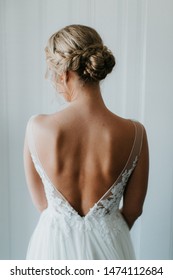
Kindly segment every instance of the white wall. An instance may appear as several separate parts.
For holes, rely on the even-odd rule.
[[[173,97],[173,0],[72,0],[0,0],[0,71],[0,156],[0,255],[0,259],[25,259],[26,248],[31,234],[37,222],[38,215],[31,203],[24,177],[22,151],[26,122],[31,115],[44,112],[49,113],[59,108],[54,92],[48,82],[44,80],[45,67],[44,56],[44,46],[49,36],[53,32],[68,24],[77,23],[89,25],[97,29],[103,38],[106,45],[111,48],[117,59],[117,68],[105,81],[102,85],[103,95],[107,104],[112,111],[122,116],[139,120],[143,122],[147,130],[150,149],[150,169],[149,188],[142,217],[138,221],[132,231],[132,236],[137,256],[141,259],[173,259],[173,165],[172,161],[173,151],[172,145],[173,139],[172,117]]]

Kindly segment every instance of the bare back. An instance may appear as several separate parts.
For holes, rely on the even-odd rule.
[[[33,127],[33,134],[38,157],[45,171],[53,184],[63,195],[77,212],[82,216],[86,214],[89,210],[103,195],[115,181],[121,172],[127,161],[134,143],[135,135],[135,128],[132,121],[123,119],[115,115],[106,109],[94,113],[77,111],[72,108],[68,108],[53,115],[42,115],[35,117]]]

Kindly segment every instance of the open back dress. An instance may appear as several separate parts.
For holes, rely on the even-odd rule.
[[[83,260],[116,260],[135,259],[134,251],[128,226],[120,212],[120,203],[125,189],[129,179],[137,164],[142,145],[143,135],[143,127],[140,123],[133,121],[135,128],[135,136],[132,148],[127,161],[117,179],[104,195],[94,205],[84,217],[80,216],[77,211],[73,208],[60,191],[53,184],[46,174],[38,157],[34,142],[34,136],[32,128],[32,117],[28,125],[28,135],[29,147],[34,166],[42,180],[48,204],[48,206],[41,214],[37,225],[33,233],[29,243],[26,259],[40,259]]]

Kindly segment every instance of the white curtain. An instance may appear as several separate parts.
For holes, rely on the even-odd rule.
[[[49,36],[55,31],[68,24],[77,23],[93,26],[100,33],[105,43],[115,54],[117,61],[116,69],[102,84],[102,91],[107,106],[115,113],[125,117],[139,120],[145,125],[148,135],[150,151],[150,170],[149,187],[142,217],[137,221],[132,232],[132,236],[137,258],[142,259],[173,259],[173,160],[173,129],[172,125],[173,109],[173,0],[72,0],[0,0],[0,118],[0,259],[24,259],[29,238],[37,222],[38,214],[31,202],[24,177],[23,162],[23,145],[25,129],[27,121],[31,115],[41,113],[51,113],[60,107],[54,92],[49,83],[44,78],[46,67],[44,59],[44,47]]]

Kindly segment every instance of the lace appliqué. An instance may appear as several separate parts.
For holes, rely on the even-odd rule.
[[[102,217],[107,214],[111,212],[112,208],[116,208],[116,211],[119,207],[120,201],[122,197],[124,190],[125,187],[129,179],[129,178],[133,171],[137,163],[138,159],[137,155],[135,159],[133,162],[132,166],[129,170],[127,169],[123,172],[121,176],[121,180],[118,180],[118,182],[115,182],[111,188],[107,197],[100,200],[97,204],[95,209],[94,210],[96,215],[100,217]]]
[[[57,231],[57,224],[59,224],[60,223],[62,228],[64,228],[64,232],[67,238],[69,235],[72,227],[77,225],[78,223],[78,228],[82,229],[82,225],[77,221],[76,212],[63,197],[61,197],[59,192],[57,192],[52,184],[45,174],[44,170],[42,168],[38,163],[36,157],[33,155],[31,155],[32,160],[36,169],[42,180],[44,187],[46,198],[48,203],[48,207],[46,210],[49,215],[50,215],[51,219],[51,224],[52,230]]]
[[[35,156],[31,155],[34,165],[36,169],[42,180],[44,186],[46,197],[48,202],[48,206],[47,210],[52,218],[51,225],[53,230],[57,231],[57,226],[59,223],[64,230],[66,237],[70,237],[70,232],[76,228],[80,231],[91,231],[93,226],[94,225],[98,227],[99,231],[103,238],[107,242],[111,241],[110,235],[113,229],[114,234],[118,234],[121,230],[122,224],[125,223],[119,211],[119,205],[126,185],[137,163],[138,157],[135,158],[130,169],[125,169],[118,180],[114,183],[110,189],[90,210],[86,216],[82,217],[76,211],[61,194],[54,186],[46,175],[43,169],[38,162]]]
[[[133,171],[136,166],[138,159],[137,155],[134,161],[133,160],[132,167],[129,169],[125,169],[121,176],[121,180],[117,180],[120,182],[114,184],[110,190],[107,197],[108,198],[102,199],[96,204],[94,210],[93,208],[92,216],[95,217],[95,222],[99,221],[98,225],[100,228],[100,232],[104,240],[106,240],[109,244],[111,241],[110,237],[112,230],[114,234],[118,234],[122,229],[123,224],[127,227],[128,227],[124,219],[119,211],[119,205],[123,195],[125,187]]]

